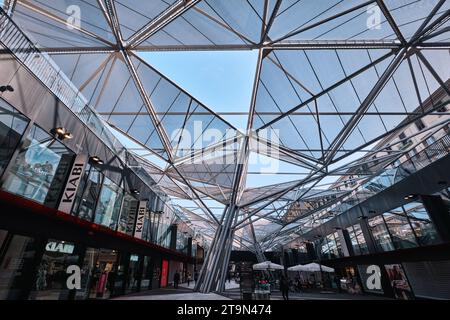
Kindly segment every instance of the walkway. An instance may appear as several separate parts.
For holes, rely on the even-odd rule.
[[[369,295],[354,295],[343,293],[332,292],[328,293],[313,292],[295,293],[289,292],[289,300],[384,300],[387,298]],[[239,289],[225,290],[224,296],[228,297],[233,300],[241,300],[241,294]],[[271,293],[270,300],[283,300],[282,295],[280,291],[275,291]]]
[[[113,300],[241,300],[240,286],[233,281],[226,284],[226,289],[223,295],[212,293],[206,294],[195,292],[193,292],[194,284],[192,281],[188,287],[187,283],[181,284],[177,290],[171,287],[160,289],[156,289],[116,298]],[[310,292],[303,292],[301,293],[289,293],[290,300],[383,300],[387,298],[370,295],[352,295],[344,293],[328,292],[330,293]],[[283,300],[281,292],[277,291],[273,291],[269,300]]]

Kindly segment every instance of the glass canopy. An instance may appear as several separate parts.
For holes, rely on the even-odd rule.
[[[238,206],[239,213],[234,224],[236,249],[253,250],[257,243],[264,251],[291,242],[339,214],[359,200],[375,193],[366,185],[397,162],[415,146],[396,148],[390,138],[400,136],[403,141],[416,133],[404,129],[420,120],[431,124],[425,131],[433,132],[448,124],[449,114],[444,111],[450,91],[450,1],[440,0],[345,0],[150,0],[51,0],[4,0],[4,8],[39,49],[50,56],[84,96],[92,108],[110,125],[117,136],[134,154],[146,171],[179,207],[185,218],[211,240],[228,206]],[[213,106],[207,106],[158,71],[140,56],[141,51],[256,50],[258,57],[251,103],[244,112],[248,120],[247,130],[239,130],[225,120]]]

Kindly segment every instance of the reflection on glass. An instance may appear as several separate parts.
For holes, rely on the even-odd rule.
[[[34,125],[24,143],[24,147],[19,153],[14,165],[7,174],[4,184],[2,188],[12,193],[17,194],[52,207],[56,206],[67,175],[70,169],[74,154],[63,145],[37,126]]]
[[[76,299],[82,300],[90,298],[91,299],[106,299],[110,298],[113,288],[114,283],[115,267],[117,259],[117,252],[112,250],[102,249],[87,248],[82,268],[82,275],[81,290],[77,291]]]
[[[392,240],[396,249],[412,248],[418,245],[413,231],[406,217],[402,215],[398,214],[388,213],[384,213],[383,215],[387,226],[392,237]]]
[[[140,273],[140,258],[138,255],[132,254],[130,256],[128,271],[128,274],[126,288],[126,293],[135,292],[138,290],[141,276]]]
[[[430,245],[440,243],[440,240],[436,230],[425,208],[422,203],[418,202],[412,202],[403,206],[404,210],[408,217],[416,235],[420,245]]]
[[[145,290],[150,289],[152,276],[152,267],[151,258],[148,256],[144,256],[143,265],[143,270],[141,282],[141,290]]]
[[[68,267],[72,265],[77,265],[79,257],[75,249],[75,245],[67,242],[55,240],[50,240],[46,243],[44,254],[38,267],[36,273],[36,280],[33,287],[33,290],[30,295],[30,299],[35,300],[67,300],[69,296],[70,291],[67,287],[67,279],[69,275],[66,272]]]
[[[8,105],[4,100],[0,99],[0,175],[2,174],[8,163],[22,136],[29,121],[14,108]]]
[[[123,190],[109,179],[105,177],[103,183],[99,199],[97,205],[95,217],[95,223],[103,225],[108,227],[114,230],[117,228],[123,195]]]
[[[27,280],[29,280],[29,275],[34,273],[33,262],[36,252],[36,242],[34,239],[27,237],[14,235],[2,259],[0,267],[0,300],[11,300],[26,299],[23,293],[27,288]]]
[[[103,178],[103,174],[98,171],[95,167],[91,166],[88,170],[85,171],[85,177],[87,174],[87,179],[85,183],[78,189],[78,193],[73,208],[73,214],[77,214],[81,218],[92,222],[93,217]]]
[[[392,242],[391,238],[385,224],[382,215],[369,219],[369,225],[377,247],[379,251],[389,251],[394,250],[394,246]]]

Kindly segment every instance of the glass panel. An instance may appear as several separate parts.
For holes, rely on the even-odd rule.
[[[75,202],[73,214],[77,215],[81,218],[92,222],[94,212],[99,194],[103,177],[103,174],[98,171],[95,167],[91,167],[89,171],[87,169],[85,173],[88,177],[88,178],[85,184],[79,188],[77,197],[79,198],[78,204]],[[78,207],[78,210],[74,209]]]
[[[82,289],[77,292],[76,299],[108,299],[111,295],[114,282],[114,272],[117,259],[117,252],[113,250],[101,249],[87,248],[82,269]]]
[[[368,254],[369,252],[367,244],[362,231],[361,228],[360,224],[357,224],[353,226],[355,233],[356,238],[359,245],[360,250],[361,254]]]
[[[11,300],[26,299],[27,297],[23,295],[31,280],[29,275],[33,274],[33,262],[37,248],[37,244],[34,238],[15,235],[12,239],[0,265],[0,300]]]
[[[120,211],[123,195],[123,190],[109,179],[105,177],[97,206],[95,217],[95,223],[103,225],[108,227],[114,230],[117,228]]]
[[[132,254],[130,256],[128,272],[126,290],[125,294],[126,293],[135,292],[137,291],[139,287],[140,277],[140,269],[139,264],[140,260],[138,255]]]
[[[353,249],[355,255],[361,255],[361,251],[356,237],[355,231],[354,231],[353,227],[348,227],[350,228],[347,228]]]
[[[418,246],[415,236],[406,216],[390,213],[384,213],[383,215],[387,226],[391,234],[394,245],[397,249],[412,248]]]
[[[70,291],[67,287],[67,277],[69,276],[66,271],[69,266],[78,264],[79,255],[76,251],[75,244],[56,240],[50,240],[46,243],[44,254],[36,272],[36,280],[33,287],[33,290],[30,295],[30,299],[35,300],[67,300],[69,296]]]
[[[420,244],[423,245],[429,245],[436,244],[441,242],[434,226],[425,208],[422,203],[418,202],[412,202],[404,206],[404,209],[408,216],[410,220],[412,226]]]
[[[2,174],[8,163],[21,138],[29,121],[23,116],[15,109],[7,104],[4,100],[0,99],[0,175]]]
[[[141,290],[145,290],[150,289],[151,282],[152,276],[152,266],[151,259],[149,256],[145,256],[144,258],[143,265],[143,270],[141,284]]]
[[[119,261],[115,270],[114,284],[113,295],[115,296],[123,294],[124,285],[125,277],[125,265],[129,263],[129,255],[125,254],[120,254]]]
[[[369,225],[378,250],[381,251],[389,251],[394,250],[394,246],[392,242],[382,216],[380,215],[369,220]]]
[[[28,136],[24,142],[24,147],[20,152],[14,165],[6,176],[5,182],[2,188],[12,193],[17,194],[52,207],[56,207],[66,177],[70,169],[74,153],[37,126],[33,126]]]

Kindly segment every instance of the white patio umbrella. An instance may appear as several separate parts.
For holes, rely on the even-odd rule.
[[[334,269],[323,265],[320,265],[316,263],[310,263],[303,266],[305,270],[305,271],[314,272],[321,272],[319,271],[331,273],[335,271]]]
[[[284,266],[270,262],[271,261],[267,261],[253,265],[253,270],[284,270]]]
[[[302,271],[308,271],[306,267],[303,265],[298,265],[290,267],[286,270],[295,272]]]

